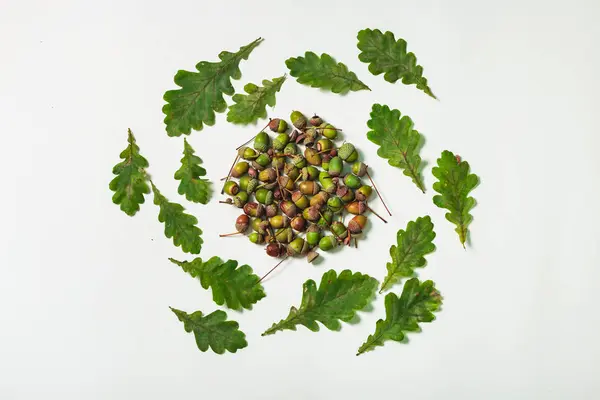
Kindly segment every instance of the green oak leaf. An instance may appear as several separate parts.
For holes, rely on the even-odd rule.
[[[461,243],[465,248],[465,244],[468,234],[468,226],[471,222],[473,218],[469,212],[476,204],[474,197],[469,197],[469,193],[478,185],[479,179],[477,175],[469,173],[470,169],[468,162],[461,160],[459,156],[455,156],[452,152],[445,150],[437,161],[437,166],[432,169],[432,174],[439,180],[433,184],[433,189],[440,194],[433,197],[433,201],[436,206],[450,210],[445,215],[446,219],[457,226],[455,230],[458,234]]]
[[[386,105],[374,104],[372,107],[371,118],[367,123],[368,127],[373,129],[367,133],[367,138],[372,142],[380,146],[377,153],[380,157],[387,159],[390,165],[400,168],[406,176],[410,177],[419,189],[424,193],[425,191],[421,175],[421,158],[419,154],[419,144],[421,140],[421,134],[413,128],[413,121],[406,115],[401,117],[400,111],[396,109],[392,110]]]
[[[405,332],[420,331],[419,322],[432,322],[435,318],[433,312],[437,311],[442,303],[442,298],[440,294],[436,289],[433,282],[429,280],[422,283],[416,278],[412,278],[405,283],[400,299],[393,292],[386,295],[385,300],[386,318],[377,320],[375,332],[359,347],[357,355],[373,350],[378,346],[382,346],[386,340],[401,341],[405,338]]]
[[[243,265],[238,268],[238,262],[234,260],[230,260],[223,262],[220,258],[215,256],[204,263],[201,258],[195,258],[192,262],[184,261],[178,261],[169,257],[170,261],[179,266],[187,273],[191,276],[199,279],[203,288],[207,289],[211,288],[214,302],[218,305],[226,304],[228,308],[236,310],[247,309],[252,309],[252,305],[265,297],[264,289],[259,283],[259,277],[254,274],[252,268],[247,265]]]
[[[307,51],[304,57],[290,58],[286,61],[286,65],[290,71],[290,75],[297,78],[299,83],[308,85],[317,88],[327,89],[337,94],[345,94],[350,91],[371,90],[368,86],[358,79],[355,73],[348,70],[347,66],[342,63],[336,63],[335,59],[324,52],[320,57],[313,52]]]
[[[139,152],[139,148],[133,135],[130,129],[128,129],[128,147],[120,153],[120,158],[124,160],[113,167],[113,174],[117,176],[110,181],[109,186],[111,191],[115,192],[112,198],[113,203],[120,205],[120,209],[128,215],[133,217],[140,208],[140,204],[145,202],[144,194],[150,193],[150,189],[147,183],[147,178],[145,170],[148,166],[148,162]]]
[[[167,238],[173,238],[173,242],[175,246],[181,246],[182,250],[187,253],[197,254],[200,253],[203,241],[201,237],[202,230],[196,226],[198,222],[197,218],[184,212],[184,207],[179,204],[170,202],[160,192],[151,181],[152,190],[154,194],[154,204],[158,205],[160,209],[158,220],[165,224],[164,233]]]
[[[420,217],[413,221],[408,222],[406,230],[400,229],[397,233],[397,245],[391,246],[390,251],[392,262],[387,263],[387,267],[388,273],[381,286],[380,293],[388,289],[404,277],[411,277],[414,273],[414,268],[423,267],[426,262],[424,256],[434,251],[435,247],[433,240],[436,235],[433,229],[434,225],[428,215],[424,217]]]
[[[185,196],[187,200],[198,203],[207,204],[210,199],[211,193],[210,180],[201,177],[206,175],[206,170],[200,166],[202,159],[194,154],[194,150],[184,137],[184,146],[183,157],[181,160],[181,167],[174,173],[174,178],[181,181],[178,188],[178,193]]]
[[[401,39],[396,40],[393,33],[388,31],[384,34],[379,30],[365,29],[358,32],[358,48],[362,51],[359,55],[359,60],[369,64],[368,70],[375,76],[385,72],[384,79],[389,82],[394,83],[399,79],[402,79],[402,83],[407,85],[416,84],[417,88],[423,91],[431,97],[436,98],[428,85],[427,79],[423,75],[423,67],[417,64],[416,56],[411,52],[407,52],[407,44],[405,40]]]
[[[274,107],[276,103],[276,93],[280,91],[281,87],[286,80],[286,76],[282,76],[271,81],[265,79],[261,82],[264,86],[260,87],[250,82],[244,86],[244,91],[249,94],[236,94],[231,98],[236,104],[230,105],[227,117],[227,121],[237,124],[247,124],[256,122],[259,119],[267,117],[266,106]]]
[[[193,332],[194,334],[197,346],[202,352],[206,352],[209,347],[217,354],[222,354],[226,351],[233,353],[240,349],[247,347],[247,343],[243,332],[239,330],[239,324],[234,321],[227,321],[227,314],[223,311],[217,310],[205,316],[201,311],[196,311],[191,314],[171,307],[170,308],[180,321],[184,323],[184,328],[186,332]]]
[[[286,319],[274,324],[261,335],[269,335],[285,329],[296,330],[296,325],[303,325],[313,332],[319,331],[318,320],[328,329],[337,331],[341,329],[340,320],[347,322],[353,319],[357,311],[363,309],[371,300],[378,284],[376,279],[357,272],[353,274],[350,270],[343,270],[338,277],[333,269],[324,274],[318,289],[314,280],[307,280],[303,286],[303,293],[300,308],[291,307],[290,312]]]
[[[228,107],[222,95],[234,95],[234,89],[230,79],[241,79],[239,64],[241,60],[247,60],[250,54],[261,42],[263,38],[259,38],[234,53],[223,51],[219,54],[219,62],[200,61],[196,66],[197,72],[179,70],[175,76],[174,81],[181,89],[167,91],[163,97],[166,102],[162,110],[165,115],[164,121],[166,125],[166,131],[169,136],[179,136],[183,134],[190,134],[191,130],[202,130],[204,124],[211,126],[215,124],[215,112],[224,112]]]

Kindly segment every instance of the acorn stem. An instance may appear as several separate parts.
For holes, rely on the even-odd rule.
[[[358,248],[358,244],[357,246],[358,241],[356,237],[354,237],[355,248]]]
[[[259,281],[255,284],[259,284],[262,281],[278,267],[284,261],[288,258],[288,255],[286,255],[283,259],[278,262],[275,266],[259,279]]]
[[[370,175],[368,171],[366,171],[366,175],[367,175],[375,190],[384,207],[390,216],[392,216],[392,215],[384,201],[379,191]]]
[[[249,143],[253,140],[254,140],[258,133],[255,135],[250,139],[241,145],[236,148],[236,150],[238,150],[242,147]],[[261,129],[261,132],[265,130],[269,125],[269,123],[267,123],[264,128]]]
[[[241,232],[235,232],[233,233],[223,234],[219,234],[219,237],[226,237],[235,235],[243,233]]]
[[[284,200],[286,199],[286,193],[281,186],[279,176],[280,178],[279,172],[279,168],[275,168],[276,176],[276,178],[281,195],[283,201]]]
[[[366,206],[368,210],[369,210],[385,223],[387,223],[387,221],[383,218],[371,208],[368,205]]]
[[[231,176],[232,171],[234,167],[239,159],[240,156],[238,155],[236,155],[236,157],[230,169],[227,177],[225,181],[226,184],[227,182]],[[225,193],[224,192],[224,185],[221,191],[221,194]]]
[[[231,201],[227,201],[227,200],[224,201],[220,200],[219,203],[222,204],[227,204],[231,205],[232,203]]]

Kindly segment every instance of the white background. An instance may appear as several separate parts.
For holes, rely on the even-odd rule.
[[[600,4],[596,1],[365,1],[352,5],[347,1],[224,1],[2,1],[0,7],[0,110],[2,197],[0,281],[0,399],[165,399],[169,398],[280,399],[596,399],[600,384],[600,313],[595,305],[600,287],[598,186],[598,122]],[[339,127],[364,154],[394,214],[387,226],[372,218],[372,228],[358,249],[326,255],[326,262],[314,267],[299,259],[285,264],[264,283],[268,296],[249,312],[227,312],[246,332],[249,346],[236,354],[201,353],[168,307],[209,312],[218,308],[198,283],[166,260],[170,257],[189,259],[164,236],[150,197],[137,216],[129,218],[112,203],[108,183],[130,127],[135,133],[154,180],[166,196],[187,206],[204,228],[202,258],[217,255],[250,264],[261,275],[274,264],[261,249],[240,238],[219,239],[216,234],[231,231],[238,210],[217,204],[218,194],[208,206],[187,203],[176,192],[177,183],[172,176],[181,158],[182,138],[167,138],[162,120],[163,92],[175,88],[172,78],[178,69],[192,69],[199,60],[214,60],[221,49],[233,51],[260,36],[266,39],[241,66],[243,77],[234,87],[285,74],[284,60],[308,50],[333,54],[373,89],[339,97],[287,80],[270,115],[287,117],[292,109],[318,113]],[[301,300],[301,283],[328,270],[350,268],[382,279],[396,231],[421,215],[431,215],[435,223],[437,249],[419,276],[434,280],[446,299],[436,321],[402,344],[392,342],[358,358],[354,353],[383,314],[383,295],[375,299],[373,312],[360,313],[361,323],[315,334],[302,327],[263,338],[259,334]],[[421,194],[410,180],[376,156],[376,147],[365,138],[371,104],[379,102],[410,115],[427,140],[423,149],[427,195]],[[473,194],[479,205],[473,210],[472,245],[464,252],[451,225],[431,202],[431,166],[444,148],[460,153],[482,180]],[[389,30],[408,41],[440,101],[435,101],[413,87],[394,85],[370,74],[357,57],[356,33],[366,27]],[[259,128],[232,126],[220,113],[215,125],[188,137],[214,181],[227,173],[235,148]]]

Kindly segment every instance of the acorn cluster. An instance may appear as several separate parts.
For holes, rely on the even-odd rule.
[[[267,254],[274,257],[298,255],[307,257],[309,263],[318,257],[317,249],[328,251],[339,245],[357,245],[356,237],[361,234],[367,222],[365,212],[370,209],[367,202],[373,191],[372,187],[363,183],[361,178],[367,173],[367,166],[359,160],[359,154],[352,143],[346,142],[337,147],[335,143],[340,138],[339,130],[316,115],[308,120],[300,111],[293,111],[290,117],[292,124],[291,128],[285,120],[277,118],[269,121],[268,128],[276,134],[273,138],[263,130],[254,137],[253,145],[239,147],[237,156],[224,185],[223,192],[231,197],[222,202],[243,209],[235,224],[236,232],[220,236],[250,233],[248,237],[251,242],[266,245]]]

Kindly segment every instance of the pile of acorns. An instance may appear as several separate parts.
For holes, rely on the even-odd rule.
[[[318,257],[316,247],[326,252],[341,244],[351,245],[353,239],[357,247],[356,236],[361,234],[367,222],[365,212],[370,209],[367,202],[373,191],[371,186],[363,184],[361,177],[368,174],[366,165],[358,160],[359,156],[352,143],[345,142],[338,149],[334,143],[339,130],[316,115],[308,120],[300,111],[293,111],[290,118],[294,126],[288,134],[288,122],[278,118],[269,120],[268,128],[277,134],[273,139],[264,130],[256,135],[252,147],[243,146],[237,149],[238,153],[222,190],[231,197],[221,203],[233,204],[245,212],[236,219],[235,227],[237,232],[219,236],[229,236],[252,231],[248,236],[251,243],[266,244],[266,253],[274,257],[301,255],[311,262]],[[353,215],[347,224],[343,223],[346,212]],[[299,145],[304,145],[304,152],[300,150]]]

